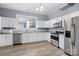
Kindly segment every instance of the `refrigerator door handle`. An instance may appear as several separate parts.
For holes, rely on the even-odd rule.
[[[76,34],[75,29],[76,31],[75,24],[73,24],[74,34],[74,40],[72,42],[73,47],[75,47],[76,38]]]
[[[75,47],[76,37],[76,32],[75,23],[74,25],[74,45]]]

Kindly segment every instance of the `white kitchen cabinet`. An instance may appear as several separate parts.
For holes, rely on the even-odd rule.
[[[7,23],[9,23],[9,27],[15,27],[15,23],[16,19],[14,18],[9,18],[9,22]]]
[[[36,41],[35,34],[31,33],[33,34],[30,34],[29,38],[29,42],[35,42]]]
[[[55,20],[49,20],[50,25],[49,25],[52,29],[54,21]]]
[[[6,35],[0,35],[0,47],[2,47],[6,46]]]
[[[59,34],[59,47],[63,49],[64,49],[64,34]]]
[[[44,34],[46,33],[43,34],[45,40],[47,40],[50,44],[50,38],[51,34],[49,33]]]
[[[7,22],[6,18],[7,19],[6,17],[1,17],[1,26],[3,27],[7,27],[8,26]]]
[[[50,42],[50,33],[26,33],[22,34],[22,43],[27,43],[32,42],[41,41],[48,40],[46,41]]]
[[[28,43],[30,38],[29,39],[30,34],[24,34],[26,33],[22,34],[22,43]]]
[[[50,21],[38,21],[38,25],[37,23],[38,27],[39,28],[51,28],[52,26]]]
[[[15,20],[16,22],[15,18],[5,17],[1,17],[1,26],[4,27],[15,27]]]
[[[35,42],[37,39],[37,37],[35,33],[25,33],[27,34],[22,34],[22,43],[24,43]]]
[[[13,45],[13,35],[11,34],[7,34],[6,37],[7,35],[6,40],[6,45],[8,46],[9,45]]]
[[[61,22],[62,20],[62,27],[64,27],[64,22],[65,18],[63,17],[59,17],[54,19],[49,20],[50,22],[50,26],[53,27],[55,27],[52,25],[58,22]]]
[[[24,15],[21,15],[17,14],[16,17],[18,21],[19,22],[23,23],[27,23],[28,16]]]
[[[13,45],[13,42],[12,35],[8,34],[1,34],[0,37],[0,47],[9,46],[9,45]]]

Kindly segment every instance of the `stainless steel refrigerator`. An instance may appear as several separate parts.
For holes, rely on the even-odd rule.
[[[70,30],[67,29],[66,22],[64,23],[65,27],[65,32],[64,45],[64,52],[70,55],[77,56],[79,56],[79,16],[75,17],[73,17],[69,20],[71,20],[71,24],[70,27],[71,25]]]

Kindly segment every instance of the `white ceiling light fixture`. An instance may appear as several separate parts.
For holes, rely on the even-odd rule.
[[[36,8],[37,11],[39,11],[39,8]]]
[[[42,11],[41,12],[45,9],[44,8],[40,3],[40,7],[35,9],[38,11]]]

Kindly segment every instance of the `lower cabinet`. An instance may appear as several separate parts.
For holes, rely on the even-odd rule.
[[[6,46],[6,35],[0,35],[0,47]]]
[[[22,43],[28,43],[30,38],[30,34],[22,34]]]
[[[26,34],[22,34],[22,43],[27,43],[32,42],[41,41],[45,40],[50,41],[50,33],[24,33]]]
[[[7,34],[6,37],[6,44],[7,46],[12,45],[13,45],[13,35],[9,34]]]
[[[13,45],[12,35],[6,34],[1,34],[0,37],[0,47],[9,46],[9,45]]]
[[[64,35],[63,34],[59,34],[59,47],[63,49],[64,49]]]

